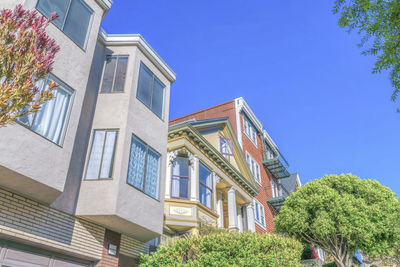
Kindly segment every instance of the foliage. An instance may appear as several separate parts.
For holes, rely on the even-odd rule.
[[[314,259],[318,258],[318,256],[315,251],[315,250],[312,246],[306,245],[303,249],[301,259],[304,260]]]
[[[385,70],[389,70],[391,83],[394,88],[392,95],[392,100],[395,101],[400,89],[400,0],[336,0],[333,11],[334,14],[340,13],[339,26],[345,28],[349,31],[355,30],[362,36],[361,43],[358,45],[365,48],[362,54],[376,56],[377,60],[373,69],[373,73],[379,73]]]
[[[199,230],[199,235],[203,236],[205,235],[216,234],[223,233],[227,233],[227,229],[215,227],[209,224],[206,224],[204,223],[200,225]]]
[[[45,30],[49,23],[57,17],[54,13],[47,19],[37,13],[37,11],[31,11],[23,10],[20,4],[14,10],[4,9],[0,11],[0,126],[15,122],[17,118],[37,111],[44,102],[52,98],[52,90],[57,86],[54,82],[49,85],[48,89],[39,90],[34,84],[47,75],[52,69],[53,60],[56,53],[59,49],[54,40],[48,37]]]
[[[302,241],[320,247],[331,254],[338,266],[351,266],[351,258],[359,248],[370,255],[384,255],[388,253],[396,241],[400,223],[399,218],[400,206],[393,192],[388,188],[373,180],[363,180],[350,174],[343,175],[331,175],[311,181],[289,196],[285,201],[280,213],[275,220],[277,230]]]
[[[335,262],[331,262],[331,263],[324,264],[323,267],[337,267],[336,263]]]
[[[247,266],[251,267],[264,266],[297,266],[300,258],[303,247],[300,242],[290,238],[271,234],[243,233],[226,233],[211,234],[202,236],[190,236],[172,242],[165,246],[160,246],[157,251],[149,255],[142,255],[139,260],[141,266],[155,267],[158,266]]]

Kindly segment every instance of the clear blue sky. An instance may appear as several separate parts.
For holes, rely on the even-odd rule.
[[[326,174],[352,173],[363,178],[373,178],[388,186],[400,197],[400,113],[395,112],[400,105],[390,101],[391,87],[387,75],[371,75],[375,58],[361,55],[357,44],[360,38],[357,34],[350,34],[337,26],[337,17],[331,13],[333,1],[299,0],[280,1],[247,0],[203,0],[199,1],[167,0],[128,1],[116,0],[103,23],[103,28],[110,33],[140,33],[177,74],[177,80],[171,87],[170,119],[242,96],[259,118],[290,164],[290,171],[299,173],[303,183]]]

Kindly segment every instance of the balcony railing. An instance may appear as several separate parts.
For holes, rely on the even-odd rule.
[[[283,185],[280,185],[279,187],[280,191],[278,195],[273,195],[272,190],[273,189],[271,186],[267,186],[264,188],[267,197],[266,202],[272,206],[275,210],[279,212],[284,203],[285,200],[290,193]]]
[[[289,165],[285,158],[281,155],[280,151],[276,148],[276,151],[272,152],[268,145],[266,144],[266,140],[264,140],[263,143],[263,166],[277,179],[282,179],[290,176],[290,174],[287,169]]]

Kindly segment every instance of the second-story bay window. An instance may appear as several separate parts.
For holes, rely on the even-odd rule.
[[[64,83],[53,75],[49,75],[48,77],[41,80],[35,85],[41,90],[48,88],[50,81],[55,81],[59,86],[52,90],[54,98],[42,104],[40,110],[35,113],[31,113],[17,120],[22,123],[30,129],[57,144],[61,146],[72,101],[74,91]]]
[[[165,85],[145,66],[142,62],[140,65],[139,77],[137,91],[137,97],[141,102],[152,110],[159,118],[163,119],[164,99],[165,89]]]
[[[127,56],[115,56],[107,55],[106,58],[104,69],[102,82],[101,87],[101,93],[120,92],[124,92],[124,86],[126,77],[126,73],[128,58]]]
[[[92,145],[89,157],[86,173],[85,180],[92,180],[103,179],[112,177],[113,164],[114,158],[115,147],[118,131],[116,130],[94,130],[93,137]]]
[[[212,191],[213,193],[212,184],[212,172],[200,162],[199,167],[199,195],[200,203],[211,209],[212,209]]]
[[[49,17],[51,13],[56,12],[58,17],[53,23],[75,42],[78,45],[82,48],[84,48],[86,43],[87,35],[91,19],[93,12],[86,4],[83,0],[38,0],[36,7],[45,17]]]
[[[158,199],[159,182],[160,174],[160,159],[161,155],[146,144],[137,138],[136,136],[132,135],[129,162],[128,166],[127,183],[142,191],[152,197]]]
[[[189,197],[189,162],[188,158],[181,157],[177,157],[173,162],[171,182],[171,195],[173,198],[177,198],[188,199]]]

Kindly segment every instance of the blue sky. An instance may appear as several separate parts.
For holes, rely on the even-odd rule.
[[[361,55],[357,44],[360,38],[357,34],[350,34],[337,26],[337,17],[331,13],[333,1],[297,0],[281,1],[247,0],[214,0],[188,1],[176,0],[128,1],[116,0],[103,23],[103,28],[110,33],[140,33],[177,74],[177,80],[171,87],[170,119],[242,96],[259,118],[290,164],[290,171],[299,173],[303,183],[326,174],[352,173],[360,177],[376,179],[400,196],[400,113],[396,113],[397,104],[390,101],[392,89],[386,74],[376,75],[370,74],[375,58]]]

